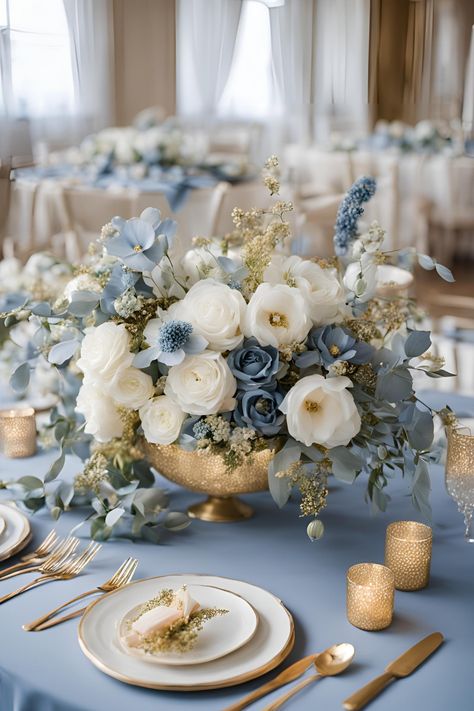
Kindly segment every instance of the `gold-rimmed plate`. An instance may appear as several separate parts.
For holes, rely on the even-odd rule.
[[[0,561],[7,559],[19,552],[31,541],[31,529],[29,519],[13,505],[0,503],[0,514],[5,524],[3,532],[0,538]]]
[[[84,653],[101,671],[128,684],[162,690],[195,691],[233,686],[257,677],[271,670],[283,661],[290,652],[294,643],[294,627],[291,615],[279,599],[266,590],[245,582],[215,576],[191,574],[176,574],[141,580],[101,597],[89,607],[81,620],[78,631],[80,647]],[[120,642],[118,633],[121,620],[134,606],[156,595],[156,591],[165,588],[178,588],[184,584],[212,586],[235,593],[243,598],[255,609],[259,619],[258,627],[253,637],[241,648],[216,660],[201,664],[175,667],[154,664],[132,657],[125,652]]]

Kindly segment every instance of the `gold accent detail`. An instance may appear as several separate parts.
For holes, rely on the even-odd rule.
[[[272,327],[281,328],[287,328],[289,324],[287,316],[278,312],[271,312],[268,318],[269,322]]]
[[[148,683],[144,683],[113,670],[94,656],[89,650],[84,640],[83,629],[87,616],[91,610],[107,596],[114,595],[121,591],[112,591],[92,602],[87,608],[79,623],[78,630],[78,639],[80,648],[87,658],[100,670],[106,674],[123,682],[132,685],[159,690],[176,691],[182,692],[208,690],[234,686],[259,677],[277,667],[289,655],[293,648],[295,640],[294,618],[279,598],[273,596],[287,614],[290,625],[290,631],[286,642],[281,651],[266,664],[249,672],[225,679],[217,683],[204,683],[191,686],[167,685]],[[188,577],[192,575],[198,577],[209,577],[203,574],[186,574],[178,573],[138,580],[129,584],[127,588],[141,583],[145,580],[159,580],[170,577]],[[223,579],[236,580],[222,576],[215,576]]]
[[[308,412],[312,413],[316,413],[317,412],[321,409],[319,403],[316,402],[311,400],[305,400],[305,408]]]
[[[233,497],[238,494],[266,491],[268,487],[268,466],[274,455],[273,451],[266,449],[255,453],[241,465],[229,472],[221,456],[204,451],[188,452],[175,445],[155,445],[142,440],[140,446],[151,465],[168,479],[190,490],[209,495],[208,500],[191,506],[188,510],[190,516],[208,521],[227,522],[242,520],[252,515],[252,508]]]
[[[347,617],[349,622],[356,627],[366,630],[380,630],[389,626],[392,622],[394,599],[394,574],[390,569],[383,565],[372,563],[363,563],[351,566],[347,572]]]
[[[133,249],[134,249],[134,252],[138,253],[142,251],[142,249],[141,245],[137,244],[138,245],[135,245]]]
[[[340,355],[341,352],[339,347],[336,345],[334,344],[329,347],[329,351],[332,356],[336,356]]]
[[[432,531],[430,527],[421,523],[410,521],[400,521],[391,523],[387,528],[385,547],[385,565],[393,571],[395,578],[395,588],[401,590],[418,590],[427,586],[429,581],[432,545]]]
[[[2,506],[8,506],[11,508],[15,509],[16,513],[22,517],[23,523],[23,529],[19,540],[15,544],[8,548],[3,550],[0,554],[0,561],[5,560],[15,555],[26,547],[32,541],[32,533],[29,519],[20,511],[19,511],[17,506],[14,502],[2,503],[0,505],[0,514]]]

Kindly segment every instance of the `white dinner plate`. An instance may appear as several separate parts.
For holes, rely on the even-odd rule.
[[[232,592],[215,587],[199,585],[189,585],[188,590],[192,598],[198,602],[201,608],[216,608],[228,611],[225,615],[218,616],[206,622],[199,634],[196,646],[187,653],[172,653],[150,654],[140,649],[128,647],[123,639],[128,632],[128,622],[135,617],[141,605],[137,605],[124,616],[118,630],[119,638],[126,653],[149,662],[171,665],[189,665],[209,662],[224,656],[238,649],[247,643],[254,636],[258,623],[258,618],[254,609],[246,600]],[[161,585],[157,585],[153,597],[157,596],[159,592],[163,589]],[[147,601],[143,600],[141,604]]]
[[[294,643],[294,627],[292,617],[280,600],[268,591],[245,582],[215,576],[191,574],[175,574],[137,581],[101,597],[90,605],[81,619],[78,632],[80,646],[85,655],[103,672],[126,683],[155,689],[189,691],[217,688],[239,684],[268,672],[282,662],[290,652]],[[123,648],[119,640],[118,632],[122,619],[131,609],[156,595],[157,589],[170,588],[177,589],[184,584],[216,587],[239,595],[253,607],[258,617],[258,624],[254,635],[244,646],[216,660],[194,665],[176,666],[149,663],[140,658],[130,656]]]
[[[0,538],[6,527],[6,524],[4,519],[0,514]]]
[[[6,504],[0,503],[0,515],[5,525],[5,529],[0,538],[0,561],[8,558],[18,552],[28,544],[31,538],[31,530],[28,518],[14,506]]]

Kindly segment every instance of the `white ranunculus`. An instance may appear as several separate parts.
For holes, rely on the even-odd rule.
[[[323,325],[340,321],[345,301],[345,292],[339,280],[335,269],[324,269],[314,262],[294,255],[287,258],[281,255],[274,255],[270,264],[265,271],[263,279],[271,284],[284,284],[298,288],[304,296],[308,304],[310,317],[315,325]]]
[[[179,436],[182,424],[186,416],[177,403],[169,397],[163,395],[148,401],[139,411],[141,422],[146,440],[151,443],[164,445],[168,445],[174,442]]]
[[[121,437],[123,430],[123,424],[113,399],[103,391],[97,387],[96,383],[92,383],[85,380],[82,385],[77,396],[76,411],[82,414],[85,418],[85,433],[92,435],[98,442],[107,442],[116,437]]]
[[[283,284],[272,285],[268,283],[262,283],[257,288],[251,298],[247,308],[244,326],[244,332],[247,337],[255,337],[262,346],[271,345],[276,347],[304,341],[312,324],[308,314],[308,303],[299,289]]]
[[[7,258],[0,260],[0,283],[3,292],[13,292],[21,289],[21,281],[23,266],[19,259],[13,257]]]
[[[211,244],[206,247],[197,247],[186,252],[182,258],[180,265],[188,284],[192,285],[205,278],[213,278],[219,280],[224,280],[225,274],[217,260],[217,257],[222,256],[222,252],[217,245]]]
[[[183,300],[175,303],[168,311],[168,317],[192,323],[194,333],[205,338],[209,345],[209,349],[222,352],[236,348],[243,341],[243,324],[246,308],[245,300],[239,291],[212,279],[206,279],[196,283],[189,291]]]
[[[350,263],[347,267],[343,280],[346,288],[355,294],[360,301],[365,302],[369,300],[375,295],[377,283],[377,265],[372,255],[365,251],[361,256],[359,261]]]
[[[129,349],[129,335],[124,325],[111,322],[106,322],[96,327],[86,328],[86,334],[82,342],[80,358],[77,362],[77,366],[84,374],[89,381],[96,382],[103,387],[109,387],[114,378],[123,370],[130,366],[134,356]]]
[[[67,300],[71,301],[73,293],[79,291],[87,291],[94,292],[99,294],[103,292],[103,287],[100,283],[97,278],[89,274],[79,274],[66,284],[64,291],[64,295]]]
[[[120,369],[110,386],[110,391],[115,401],[119,404],[130,409],[137,410],[153,397],[154,393],[154,388],[152,378],[148,375],[137,368],[131,366],[125,369]]]
[[[234,395],[236,388],[236,381],[227,363],[220,353],[207,350],[200,354],[186,357],[183,362],[170,368],[164,390],[165,394],[175,400],[186,413],[194,415],[209,415],[234,409],[235,403]]]
[[[290,389],[280,406],[280,410],[285,413],[289,432],[292,437],[308,446],[317,444],[330,448],[347,445],[354,436],[359,432],[361,425],[361,419],[353,398],[346,388],[353,386],[351,380],[343,375],[325,379],[322,375],[310,375],[301,379]]]

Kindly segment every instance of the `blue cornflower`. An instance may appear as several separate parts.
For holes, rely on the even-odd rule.
[[[119,257],[125,265],[134,270],[140,272],[153,270],[167,252],[172,238],[176,230],[176,224],[172,219],[161,220],[160,211],[154,208],[146,208],[139,217],[128,220],[118,217],[113,218],[112,223],[119,234],[108,239],[106,244],[107,252],[112,255]]]
[[[376,182],[374,178],[369,176],[362,176],[355,181],[344,197],[339,207],[336,219],[334,241],[335,251],[337,255],[343,255],[347,253],[349,244],[353,241],[357,233],[357,226],[358,220],[364,211],[362,205],[366,202],[374,195],[376,188]]]
[[[176,365],[182,362],[187,354],[194,354],[201,353],[208,346],[208,341],[201,336],[193,333],[193,325],[185,321],[173,319],[164,323],[158,319],[151,319],[145,328],[144,335],[150,347],[136,354],[132,365],[139,368],[147,368],[154,359],[168,366]]]

